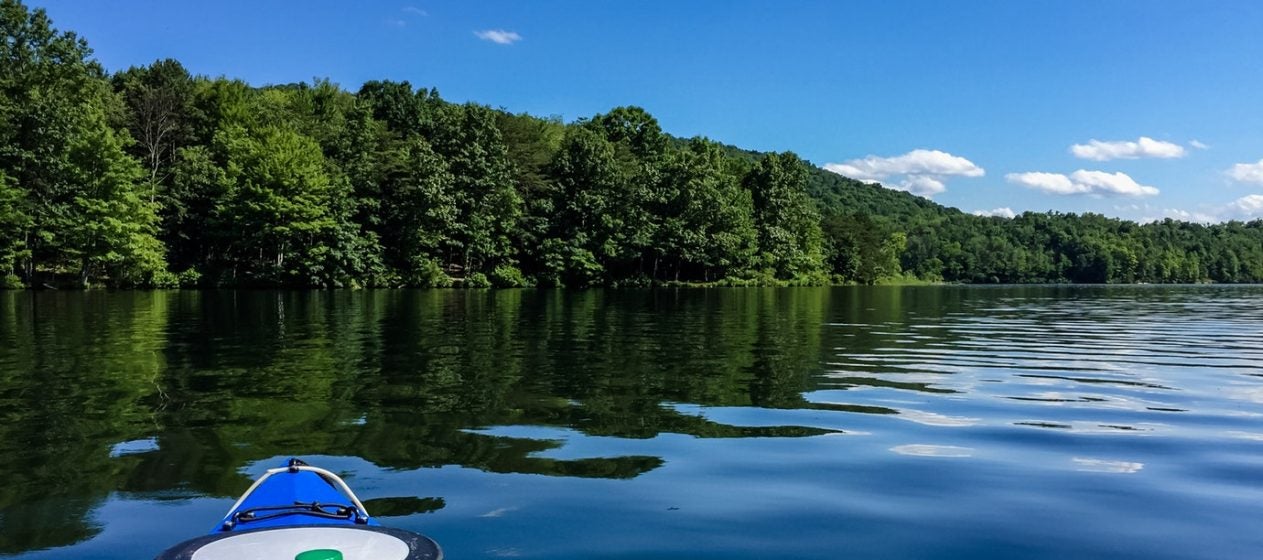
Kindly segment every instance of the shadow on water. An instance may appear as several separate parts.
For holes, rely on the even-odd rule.
[[[700,438],[803,437],[834,431],[806,426],[743,426],[718,423],[674,405],[847,408],[807,403],[802,396],[821,361],[821,332],[829,290],[749,290],[659,291],[477,291],[0,293],[0,470],[10,482],[0,489],[0,554],[67,546],[91,538],[101,530],[92,511],[114,492],[159,502],[205,496],[234,497],[250,483],[242,468],[262,459],[291,455],[354,455],[388,470],[457,465],[489,472],[629,479],[660,467],[661,457],[635,455],[554,459],[542,455],[562,442],[496,434],[494,428],[508,426],[564,427],[591,436],[644,439],[671,432]],[[394,498],[385,511],[432,511],[443,506],[442,498]]]

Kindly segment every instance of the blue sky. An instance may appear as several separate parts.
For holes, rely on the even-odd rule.
[[[258,85],[326,77],[353,91],[368,79],[410,80],[416,86],[437,87],[444,97],[570,120],[630,104],[646,107],[672,135],[700,135],[754,150],[792,150],[819,165],[916,192],[964,210],[1090,211],[1139,220],[1174,217],[1210,220],[1263,216],[1263,2],[1124,0],[1090,1],[677,1],[597,2],[583,1],[219,1],[213,2],[38,0],[59,27],[85,36],[106,68],[116,70],[166,57],[180,59],[193,73],[241,78]]]

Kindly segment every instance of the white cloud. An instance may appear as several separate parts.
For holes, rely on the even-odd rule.
[[[1244,219],[1263,218],[1263,195],[1257,194],[1253,194],[1238,199],[1227,206],[1228,214],[1233,217]]]
[[[1194,212],[1181,209],[1167,208],[1162,211],[1162,218],[1167,218],[1188,222],[1203,223],[1217,223],[1225,220],[1218,215],[1204,212]],[[1151,218],[1140,219],[1141,224],[1159,220],[1160,218]]]
[[[825,169],[861,180],[878,180],[894,175],[925,175],[977,177],[985,175],[985,171],[967,159],[937,150],[918,149],[903,155],[885,158],[870,155],[862,159],[851,160],[843,163],[830,163],[825,165]]]
[[[402,10],[403,12],[424,17],[429,15],[425,10],[423,10],[414,6],[405,6]]]
[[[1218,223],[1233,220],[1249,221],[1257,219],[1263,219],[1263,194],[1251,194],[1222,205],[1202,205],[1201,211],[1194,211],[1172,208],[1155,208],[1146,204],[1142,207],[1134,205],[1130,207],[1114,207],[1120,210],[1137,210],[1149,213],[1144,217],[1139,219],[1139,223],[1147,223],[1168,218],[1183,221],[1202,223]]]
[[[1067,195],[1072,194],[1083,194],[1090,192],[1090,188],[1073,183],[1066,175],[1057,173],[1035,172],[1027,172],[1025,173],[1010,173],[1005,176],[1007,181],[1027,187],[1053,194]]]
[[[1087,195],[1140,197],[1157,195],[1160,191],[1155,187],[1139,184],[1129,176],[1121,172],[1111,173],[1100,171],[1079,170],[1068,176],[1063,174],[1042,172],[1012,173],[1006,175],[1006,180],[1015,184],[1053,194],[1066,195],[1089,194]]]
[[[1085,185],[1097,192],[1112,195],[1138,197],[1158,195],[1160,191],[1156,187],[1141,185],[1126,174],[1121,172],[1110,173],[1101,171],[1093,171],[1079,170],[1071,175],[1071,180],[1079,184]]]
[[[932,196],[946,191],[946,185],[940,180],[930,176],[918,175],[912,175],[897,184],[891,185],[887,185],[887,188],[909,192],[916,195],[928,198]]]
[[[1001,207],[990,210],[975,210],[972,214],[977,216],[992,217],[1000,217],[1008,219],[1016,218],[1016,212],[1008,207]]]
[[[475,31],[474,33],[478,38],[503,45],[509,45],[521,40],[522,38],[518,33],[504,30],[486,30],[482,31]]]
[[[869,156],[840,163],[825,163],[823,169],[862,181],[877,181],[887,188],[906,191],[926,198],[946,191],[945,178],[954,176],[979,177],[985,175],[985,170],[967,159],[937,150],[918,149],[899,156],[887,157]]]
[[[1186,150],[1179,145],[1142,136],[1136,141],[1101,141],[1093,139],[1086,144],[1075,144],[1070,147],[1070,152],[1078,158],[1098,161],[1107,161],[1117,159],[1161,158],[1180,158],[1186,156]]]
[[[1210,148],[1210,146],[1198,140],[1194,139],[1189,142],[1189,145],[1192,147],[1201,150],[1206,150]]]
[[[1234,181],[1245,183],[1263,184],[1263,158],[1258,163],[1237,163],[1225,173]]]

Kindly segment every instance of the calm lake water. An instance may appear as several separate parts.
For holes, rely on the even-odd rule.
[[[860,287],[667,291],[0,292],[0,557],[146,559],[180,540],[206,533],[257,474],[293,455],[342,473],[384,523],[434,536],[452,558],[918,558],[1256,558],[1263,554],[1263,287]]]

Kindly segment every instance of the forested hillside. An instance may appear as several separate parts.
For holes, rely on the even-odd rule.
[[[850,180],[808,164],[792,153],[757,154],[701,138],[671,138],[642,108],[626,107],[567,123],[477,105],[446,102],[435,90],[392,81],[370,81],[352,93],[329,81],[260,87],[228,78],[194,76],[172,59],[109,74],[95,62],[85,41],[54,29],[45,14],[13,0],[0,0],[0,283],[8,287],[63,285],[132,287],[215,286],[640,286],[679,282],[730,285],[921,280],[975,282],[1255,282],[1263,280],[1263,222],[1198,225],[1171,221],[1141,225],[1100,216],[1028,213],[1013,219],[977,217],[904,193]]]

